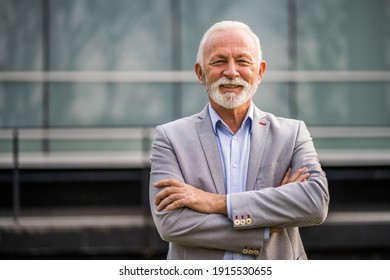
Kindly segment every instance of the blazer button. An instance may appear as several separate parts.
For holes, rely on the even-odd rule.
[[[252,219],[251,218],[247,218],[246,220],[246,224],[250,225],[251,223],[252,225]]]
[[[248,252],[249,255],[253,255],[254,254],[254,250],[250,249]]]
[[[241,221],[238,219],[237,218],[234,222],[234,223],[236,226],[241,225]]]
[[[240,223],[241,225],[245,225],[246,224],[246,220],[245,219],[241,219]]]
[[[259,255],[260,254],[259,250],[254,250],[253,253],[255,255]]]
[[[242,250],[242,253],[246,255],[247,253],[248,255],[248,248],[247,250],[246,248]]]

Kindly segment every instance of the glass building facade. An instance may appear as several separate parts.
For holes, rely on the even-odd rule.
[[[236,20],[246,22],[260,38],[268,68],[254,100],[258,107],[279,116],[301,119],[321,134],[322,127],[331,133],[324,138],[314,136],[319,148],[328,149],[390,149],[390,1],[384,0],[273,0],[244,0],[240,1],[224,0],[114,0],[0,0],[0,129],[25,128],[97,128],[150,127],[198,112],[206,105],[207,98],[193,71],[199,41],[208,27],[220,20]],[[361,128],[359,138],[347,131]],[[340,127],[345,128],[344,133],[338,133]],[[378,128],[372,136],[372,127]]]

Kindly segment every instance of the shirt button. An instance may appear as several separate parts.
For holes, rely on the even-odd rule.
[[[241,254],[239,253],[235,253],[235,257],[238,258],[242,257],[241,256]]]
[[[234,163],[233,166],[235,168],[237,168],[238,164],[236,163]]]
[[[233,139],[236,140],[239,138],[236,136],[234,136]]]

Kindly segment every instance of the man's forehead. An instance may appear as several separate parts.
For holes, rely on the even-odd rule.
[[[210,35],[205,45],[205,52],[210,55],[216,52],[229,52],[229,51],[246,53],[249,55],[256,55],[256,46],[254,38],[247,32],[243,30],[229,30],[225,31],[216,31]]]
[[[212,47],[215,46],[219,46],[246,47],[255,47],[255,42],[253,36],[246,31],[242,30],[219,30],[221,31],[216,31],[211,34],[210,35],[206,43],[206,45],[208,45]]]

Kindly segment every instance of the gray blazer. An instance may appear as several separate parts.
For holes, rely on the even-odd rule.
[[[150,187],[150,202],[152,215],[161,238],[169,243],[168,259],[223,259],[225,250],[241,253],[249,253],[255,255],[256,259],[307,259],[300,236],[298,227],[317,225],[322,223],[327,216],[329,199],[327,180],[318,160],[309,132],[302,121],[276,117],[255,107],[251,143],[246,192],[231,194],[233,221],[226,216],[218,214],[202,214],[187,208],[183,208],[168,212],[158,212],[153,202],[158,190],[152,184],[162,179],[175,178],[206,191],[225,195],[223,171],[215,135],[212,126],[207,106],[198,114],[174,121],[157,127],[152,149]],[[292,183],[280,186],[281,180],[290,165],[294,171],[306,165],[311,176],[306,182]],[[282,231],[271,235],[270,240],[264,240],[264,227],[283,227]]]

